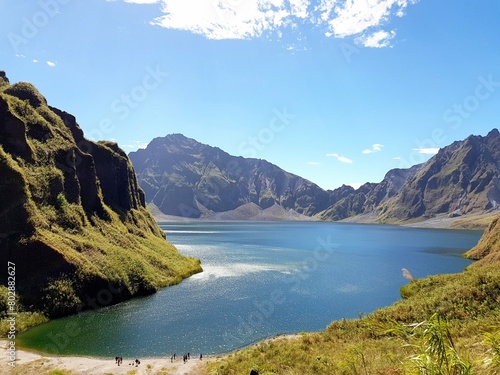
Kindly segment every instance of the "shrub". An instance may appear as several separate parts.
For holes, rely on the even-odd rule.
[[[76,294],[73,286],[73,282],[67,278],[61,278],[56,280],[50,281],[44,291],[42,299],[45,306],[45,311],[49,316],[54,317],[68,315],[76,311],[77,306],[81,303],[81,301]]]
[[[35,108],[43,104],[47,104],[46,100],[32,84],[27,82],[21,82],[14,84],[7,88],[4,92],[10,95],[18,98],[22,100],[28,100],[31,106],[35,107]]]

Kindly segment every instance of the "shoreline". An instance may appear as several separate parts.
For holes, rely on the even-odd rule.
[[[68,355],[58,355],[48,354],[25,348],[16,348],[16,366],[10,366],[7,351],[9,341],[5,339],[0,339],[0,345],[3,353],[0,368],[0,375],[7,374],[11,375],[32,374],[40,374],[41,372],[59,370],[68,371],[68,374],[96,375],[111,374],[130,374],[128,373],[136,369],[135,375],[159,373],[173,375],[181,375],[185,374],[202,375],[206,374],[205,368],[207,363],[218,361],[223,356],[228,354],[214,355],[206,355],[200,360],[199,355],[194,356],[185,363],[183,363],[182,355],[177,357],[172,363],[170,358],[164,357],[154,357],[138,358],[141,364],[137,365],[130,365],[137,358],[124,358],[122,363],[119,367],[114,358],[103,357]]]
[[[0,375],[13,375],[38,374],[57,370],[64,371],[63,375],[100,375],[117,374],[152,375],[156,374],[169,375],[208,375],[206,368],[207,364],[222,361],[228,356],[241,350],[263,342],[285,339],[290,340],[301,336],[304,333],[282,334],[263,339],[226,353],[203,355],[201,361],[198,355],[192,357],[184,364],[181,356],[177,356],[173,362],[168,357],[149,357],[139,358],[140,362],[138,366],[130,364],[137,358],[124,358],[121,366],[117,365],[114,358],[94,356],[54,354],[49,354],[26,348],[16,347],[16,365],[13,367],[9,365],[7,351],[9,340],[0,338],[0,347],[3,352],[0,363]]]
[[[86,374],[84,375],[117,374],[137,375],[142,374],[181,375],[185,374],[202,375],[208,375],[206,368],[208,363],[219,362],[224,362],[227,357],[241,350],[263,342],[281,339],[292,339],[311,332],[300,332],[288,334],[280,334],[259,340],[225,353],[215,354],[203,354],[203,359],[199,360],[199,354],[194,356],[187,362],[183,363],[181,358],[177,357],[173,363],[169,357],[148,357],[138,358],[141,362],[139,366],[129,364],[136,358],[124,358],[122,366],[118,366],[114,358],[95,356],[66,354],[51,354],[40,352],[35,349],[21,347],[16,345],[16,367],[10,367],[7,350],[9,341],[4,338],[0,338],[0,346],[3,352],[0,369],[0,375],[5,374],[17,375],[26,374],[49,374],[49,371],[60,370],[62,375]]]
[[[500,210],[492,212],[488,212],[476,214],[469,214],[451,217],[443,214],[432,218],[390,222],[378,222],[371,213],[359,215],[336,221],[319,220],[312,217],[307,220],[294,220],[278,219],[258,220],[239,218],[225,219],[210,217],[194,218],[190,218],[168,215],[153,215],[157,224],[167,223],[169,224],[174,223],[229,223],[233,222],[238,223],[272,222],[276,223],[280,222],[329,223],[363,224],[368,225],[386,225],[430,229],[462,230],[473,231],[484,231],[495,218],[500,214]]]

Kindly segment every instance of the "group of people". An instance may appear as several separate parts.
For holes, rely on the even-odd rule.
[[[123,360],[124,359],[120,356],[121,357],[116,356],[115,358],[115,362],[119,367],[122,364]],[[129,365],[138,367],[138,366],[140,363],[141,362],[137,359],[130,361]]]
[[[115,362],[119,367],[122,363],[124,358],[117,356],[115,358]],[[184,365],[191,357],[189,351],[188,353],[183,355],[183,359]],[[140,365],[140,360],[136,359],[134,360],[133,360],[128,364],[130,365],[138,367],[139,363]],[[174,353],[170,358],[172,363],[174,362],[176,358],[176,354]],[[199,357],[200,360],[202,360],[204,355],[200,354]]]
[[[191,357],[189,351],[188,353],[183,355],[183,362],[186,363]],[[171,363],[175,361],[176,357],[176,353],[174,353],[171,357]],[[203,356],[204,355],[200,354],[199,359],[202,360]]]

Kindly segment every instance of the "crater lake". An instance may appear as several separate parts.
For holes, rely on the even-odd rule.
[[[463,253],[476,244],[483,232],[401,227],[397,226],[320,222],[197,222],[160,223],[170,241],[184,254],[200,259],[204,270],[177,285],[162,289],[154,295],[48,322],[17,335],[17,345],[50,353],[115,357],[170,357],[173,353],[212,354],[225,353],[274,335],[323,330],[333,320],[356,317],[400,300],[399,288],[409,282],[402,274],[402,268],[408,269],[415,279],[436,274],[460,272],[472,262],[462,257]]]

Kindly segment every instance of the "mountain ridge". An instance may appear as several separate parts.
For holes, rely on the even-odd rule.
[[[203,144],[179,134],[156,138],[145,148],[129,154],[138,174],[139,183],[146,193],[147,203],[154,203],[163,214],[194,218],[201,218],[232,210],[247,203],[255,203],[264,210],[276,203],[286,210],[292,209],[302,215],[313,217],[320,220],[337,221],[343,220],[378,223],[414,224],[425,220],[448,217],[469,226],[465,219],[486,213],[495,214],[500,200],[499,177],[500,154],[496,150],[500,145],[500,134],[495,128],[485,137],[473,135],[443,148],[427,162],[404,169],[393,169],[387,172],[382,181],[375,183],[366,183],[357,189],[344,185],[334,190],[324,190],[312,182],[288,172],[264,160],[232,156],[218,148]],[[443,224],[450,225],[448,220],[442,220]],[[440,220],[432,220],[439,226]],[[483,226],[485,221],[481,220],[479,226]]]
[[[196,218],[219,212],[229,211],[247,203],[254,203],[263,209],[269,208],[276,202],[286,209],[292,208],[298,213],[310,216],[327,207],[330,197],[328,193],[310,181],[290,173],[264,160],[232,156],[218,148],[205,145],[179,134],[156,138],[145,148],[128,154],[138,175],[140,187],[145,191],[147,201],[156,205],[164,214]]]

